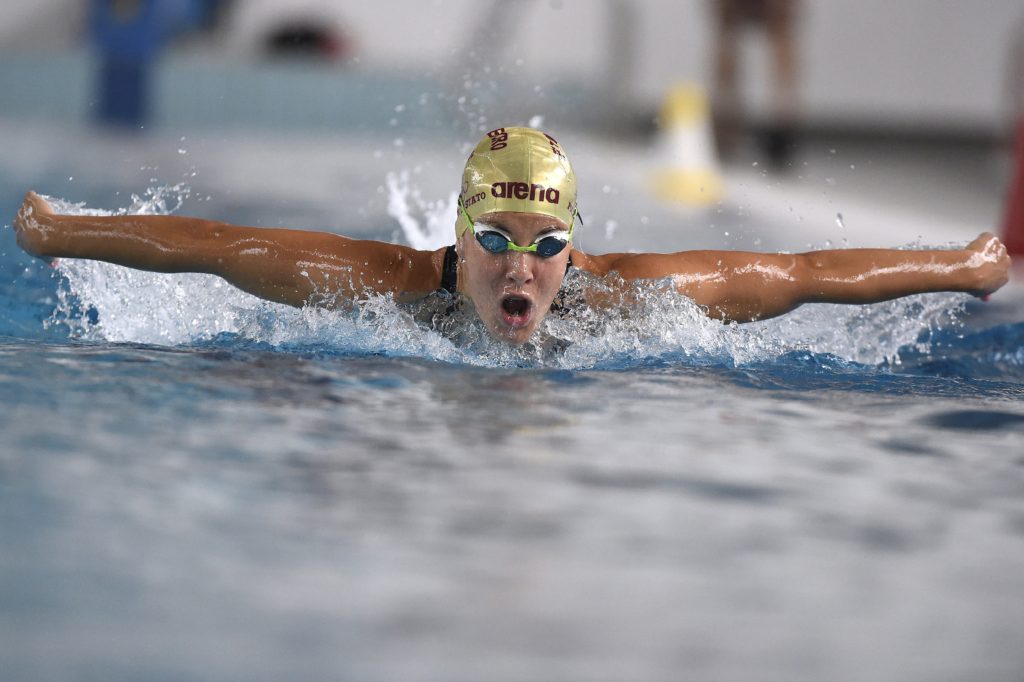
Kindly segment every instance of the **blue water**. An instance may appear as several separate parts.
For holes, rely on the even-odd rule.
[[[986,305],[944,294],[859,309],[812,305],[782,320],[736,327],[700,319],[684,299],[654,298],[622,319],[605,320],[598,337],[574,336],[565,352],[516,354],[486,343],[462,345],[425,328],[388,301],[369,301],[355,314],[296,311],[258,302],[206,278],[168,277],[73,261],[50,267],[19,252],[8,228],[0,232],[0,396],[0,667],[3,679],[202,680],[352,679],[371,680],[665,679],[1020,680],[1024,659],[1024,314],[1010,303]],[[9,223],[24,186],[0,184],[0,209]]]

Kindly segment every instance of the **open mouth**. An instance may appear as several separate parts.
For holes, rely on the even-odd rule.
[[[532,302],[526,297],[514,295],[506,295],[501,302],[501,307],[502,313],[505,323],[512,327],[523,327],[529,322],[532,306]]]

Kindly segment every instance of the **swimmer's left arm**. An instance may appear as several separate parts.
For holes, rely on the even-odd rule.
[[[264,299],[299,307],[309,304],[324,306],[344,305],[372,293],[412,297],[424,295],[436,288],[442,268],[444,249],[428,252],[382,242],[352,239],[331,233],[287,229],[247,227],[178,215],[128,215],[104,216],[56,214],[45,198],[29,191],[12,224],[19,247],[40,258],[86,258],[143,270],[168,273],[193,272],[217,275],[242,290]]]
[[[1005,247],[994,235],[984,233],[962,249],[942,250],[851,249],[819,251],[800,254],[770,254],[724,251],[694,251],[671,254],[614,254],[589,258],[603,274],[615,270],[626,279],[673,277],[679,291],[707,309],[712,317],[743,322],[769,318],[789,312],[804,303],[815,302],[861,304],[879,302],[913,294],[944,291],[964,292],[979,297],[993,292],[1006,283],[1009,263]]]

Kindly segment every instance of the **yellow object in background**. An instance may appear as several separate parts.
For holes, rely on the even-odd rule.
[[[716,204],[724,195],[724,187],[713,140],[709,105],[704,91],[695,85],[679,85],[669,91],[661,110],[658,149],[660,167],[655,175],[654,188],[658,197],[670,201],[696,205]]]

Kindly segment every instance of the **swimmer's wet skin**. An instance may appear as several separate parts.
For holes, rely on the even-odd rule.
[[[529,340],[547,313],[570,266],[612,281],[671,278],[679,292],[691,298],[714,318],[744,322],[777,316],[808,302],[865,304],[925,292],[954,291],[984,297],[1006,284],[1010,260],[998,238],[985,232],[961,250],[846,249],[794,254],[771,254],[729,251],[688,251],[666,254],[587,254],[571,246],[575,231],[580,228],[575,176],[562,146],[552,137],[536,129],[508,127],[490,131],[476,146],[464,166],[454,246],[429,252],[377,241],[355,240],[330,233],[246,227],[181,216],[72,216],[55,214],[43,197],[29,191],[13,222],[20,247],[41,258],[87,258],[155,272],[198,272],[218,275],[240,289],[265,299],[292,305],[343,306],[368,293],[388,294],[407,299],[425,296],[448,283],[469,300],[492,336],[517,345]]]

